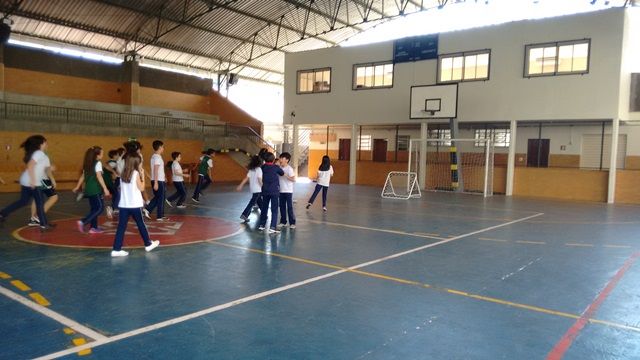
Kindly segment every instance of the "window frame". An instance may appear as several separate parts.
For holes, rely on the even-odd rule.
[[[508,134],[509,138],[509,142],[503,145],[498,145],[494,141],[493,146],[497,148],[509,148],[511,143],[511,129],[507,128],[475,128],[474,131],[474,147],[485,147],[484,142],[480,141],[481,139],[485,139],[488,132],[493,138],[495,141],[495,131],[504,131],[506,136]],[[478,132],[484,132],[485,137],[481,138],[477,137]]]
[[[465,82],[485,81],[489,81],[491,76],[491,49],[481,49],[477,50],[452,53],[439,55],[437,60],[436,83],[439,84],[447,84]],[[488,54],[487,76],[486,78],[482,78],[464,79],[465,61],[465,56],[475,55],[479,55],[481,54]],[[441,63],[443,58],[455,58],[458,57],[462,57],[462,79],[456,80],[451,80],[441,81]]]
[[[393,88],[395,75],[395,63],[391,60],[385,61],[362,63],[354,64],[352,67],[352,90],[355,91],[365,90],[386,89]],[[374,75],[373,73],[374,82],[375,84],[375,67],[380,65],[392,65],[392,78],[391,85],[387,85],[377,86],[376,85],[370,86],[357,87],[357,69],[360,68],[374,67]]]
[[[434,129],[428,129],[427,135],[427,139],[430,140],[442,140],[443,142],[443,146],[451,146],[452,144],[451,133],[451,129],[447,128],[436,128]],[[430,136],[430,135],[435,133],[436,137]],[[428,147],[429,146],[429,142],[427,142]]]
[[[360,151],[373,151],[373,136],[370,134],[363,134],[358,136],[358,146],[357,150]],[[365,149],[361,146],[363,146],[363,138],[368,138],[367,143],[367,148]]]
[[[401,134],[403,135],[398,134],[396,138],[396,150],[399,151],[409,151],[411,138],[411,135],[407,134]],[[404,145],[406,140],[406,147],[405,149],[401,149],[400,147],[401,139],[402,137],[402,142]]]
[[[325,93],[330,93],[332,88],[333,76],[332,67],[324,67],[322,68],[318,68],[299,70],[296,73],[296,95],[316,94]],[[305,73],[309,73],[313,74],[314,78],[314,84],[315,80],[316,73],[324,72],[325,71],[329,71],[329,89],[322,91],[300,91],[300,82],[301,74]]]
[[[591,38],[586,38],[580,39],[551,42],[528,44],[524,46],[524,58],[523,77],[526,78],[544,77],[553,76],[576,75],[584,75],[589,74],[590,70],[591,51],[592,49],[591,42]],[[558,72],[559,61],[558,61],[560,52],[559,50],[561,46],[569,45],[586,44],[588,45],[587,58],[587,65],[586,70],[580,71],[566,71]],[[555,59],[554,72],[535,74],[529,74],[530,52],[531,49],[550,47],[555,45]]]

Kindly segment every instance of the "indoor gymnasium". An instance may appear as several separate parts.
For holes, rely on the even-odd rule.
[[[640,1],[629,0],[1,0],[0,11],[0,359],[640,359]]]

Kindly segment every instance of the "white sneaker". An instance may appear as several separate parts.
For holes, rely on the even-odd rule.
[[[185,205],[178,205],[177,208],[180,209],[185,209],[188,207]]]
[[[108,218],[111,219],[113,218],[113,208],[110,206],[106,206],[106,213]]]
[[[156,221],[159,222],[168,222],[171,220],[167,217],[163,217],[161,218],[157,218]]]
[[[280,231],[276,229],[270,228],[269,228],[268,232],[269,234],[273,234],[280,233]]]
[[[160,243],[159,240],[152,240],[151,245],[145,247],[145,251],[148,252],[152,251],[154,249],[159,246]]]
[[[128,256],[129,253],[126,251],[122,250],[118,251],[112,250],[111,255],[111,257],[123,257]]]
[[[296,227],[296,225],[294,224],[292,224],[288,227],[291,229],[295,229]]]
[[[149,211],[145,208],[143,208],[143,212],[144,216],[148,219],[152,219],[151,218]]]
[[[278,224],[276,228],[279,230],[287,226],[287,224]]]
[[[258,229],[258,231],[264,231],[265,229],[265,227],[263,226],[259,226]]]
[[[165,203],[170,207],[173,208],[173,204],[167,199],[165,199]]]

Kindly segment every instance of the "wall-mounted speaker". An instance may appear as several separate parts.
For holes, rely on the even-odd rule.
[[[229,73],[228,76],[228,82],[230,85],[234,85],[238,83],[239,78],[238,74],[234,73]]]

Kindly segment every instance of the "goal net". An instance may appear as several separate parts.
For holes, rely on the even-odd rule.
[[[388,174],[381,195],[384,198],[400,199],[421,198],[421,192],[418,179],[418,175],[420,172],[419,149],[421,140],[415,140],[411,139],[409,143],[408,160],[407,172],[393,171]]]
[[[490,139],[427,139],[426,189],[432,191],[451,191],[478,194],[489,196],[493,195],[493,177],[494,163],[493,144]]]

